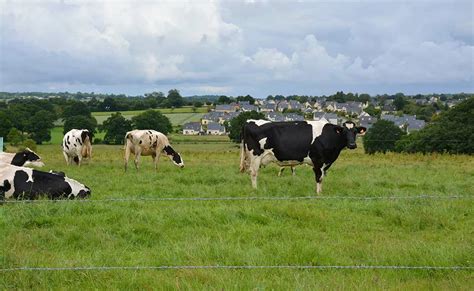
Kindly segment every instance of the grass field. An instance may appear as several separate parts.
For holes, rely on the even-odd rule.
[[[368,200],[225,201],[111,202],[83,203],[7,204],[0,207],[1,268],[22,266],[55,267],[88,266],[230,265],[353,265],[472,266],[474,258],[473,213],[473,199],[415,199],[411,200]],[[278,168],[272,165],[260,170],[258,191],[252,189],[248,175],[238,173],[238,147],[219,138],[183,137],[173,136],[173,146],[181,153],[186,165],[183,170],[173,166],[169,160],[162,158],[158,172],[154,172],[150,157],[142,157],[142,167],[138,173],[132,166],[126,174],[123,170],[122,146],[94,146],[92,161],[80,167],[67,167],[57,145],[39,145],[38,150],[49,169],[65,171],[67,175],[84,183],[92,189],[92,200],[114,197],[192,197],[305,196],[314,194],[314,178],[311,168],[304,166],[298,167],[293,178],[287,169],[282,178],[277,177]],[[214,270],[42,271],[22,271],[1,273],[0,289],[276,289],[472,289],[474,278],[472,271],[372,270],[263,270]],[[360,148],[354,151],[344,150],[324,181],[323,196],[359,196],[474,195],[474,157],[468,156],[388,154],[366,156]]]
[[[195,113],[191,107],[184,107],[182,108],[171,109],[169,108],[161,109],[157,110],[159,111],[169,118],[173,126],[182,125],[185,123],[190,122],[200,121],[202,117],[207,111],[206,107],[197,108]],[[92,114],[97,120],[98,124],[102,124],[105,120],[111,116],[113,112],[93,112]],[[145,111],[121,111],[121,113],[126,119],[130,119],[133,117]]]

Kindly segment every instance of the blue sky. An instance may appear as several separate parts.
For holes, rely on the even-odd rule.
[[[72,91],[137,94],[178,88],[184,95],[204,94],[251,95],[263,98],[270,94],[299,94],[314,95],[331,94],[338,90],[375,94],[403,92],[408,94],[437,92],[441,93],[474,92],[474,9],[472,1],[303,1],[296,2],[278,1],[91,1],[0,1],[0,91]]]

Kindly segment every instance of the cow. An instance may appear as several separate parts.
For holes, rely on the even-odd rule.
[[[92,155],[92,144],[91,146],[92,138],[92,134],[86,129],[72,129],[65,134],[62,145],[64,158],[65,158],[67,165],[70,165],[73,161],[80,166],[83,159],[88,158],[90,159]]]
[[[287,166],[280,166],[279,168],[278,177],[280,177],[283,172],[285,168],[286,167],[290,167],[292,174],[292,176],[295,176],[295,166],[291,165]]]
[[[45,172],[25,167],[16,166],[4,163],[0,163],[0,200],[11,198],[21,200],[33,200],[45,196],[51,199],[59,199],[64,198],[69,199],[82,198],[86,198],[90,196],[91,190],[86,186],[73,179],[69,178],[62,173],[50,172]]]
[[[280,165],[293,166],[301,164],[307,164],[313,167],[316,181],[316,193],[319,194],[322,190],[322,180],[325,173],[335,161],[338,157],[342,149],[346,147],[353,149],[357,148],[356,141],[356,134],[364,135],[366,131],[366,127],[356,127],[353,122],[346,122],[341,126],[331,124],[325,121],[272,122],[264,120],[248,120],[243,129],[242,134],[240,171],[250,170],[251,180],[253,188],[257,189],[257,177],[260,166],[264,166],[272,162],[275,162]]]
[[[0,162],[17,166],[29,166],[42,167],[45,165],[44,164],[39,156],[35,152],[28,148],[25,149],[17,153],[5,153],[7,152],[0,153]]]
[[[175,165],[184,168],[184,163],[179,153],[174,150],[170,145],[168,138],[163,133],[153,130],[133,130],[126,133],[125,138],[125,171],[127,171],[128,163],[131,152],[135,157],[134,162],[136,168],[138,171],[140,156],[152,156],[156,171],[158,168],[158,163],[161,153],[166,154]]]

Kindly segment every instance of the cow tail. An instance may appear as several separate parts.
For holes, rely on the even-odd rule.
[[[245,133],[244,135],[245,125],[242,129],[241,134],[241,140],[240,149],[241,147],[240,154],[240,169],[239,169],[241,173],[245,172],[246,168],[247,170],[246,162],[246,158],[245,141],[244,142]]]

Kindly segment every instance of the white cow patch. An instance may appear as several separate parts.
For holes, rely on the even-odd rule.
[[[247,120],[248,123],[252,122],[254,123],[258,126],[260,126],[267,123],[269,123],[272,121],[264,120],[258,120],[251,119]]]
[[[266,145],[267,138],[261,138],[263,139],[259,140],[260,148],[263,149],[264,149],[265,143]]]
[[[314,143],[315,139],[321,135],[324,125],[328,123],[329,122],[321,120],[319,121],[308,121],[306,122],[312,126],[312,143]]]
[[[354,126],[354,124],[352,123],[345,123],[345,125],[348,129],[352,129]]]

